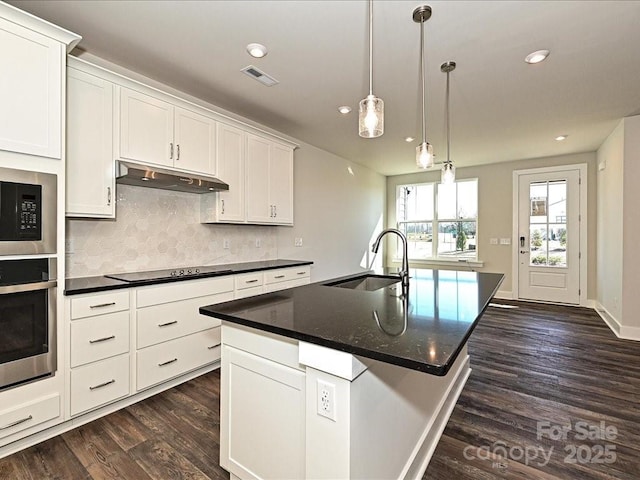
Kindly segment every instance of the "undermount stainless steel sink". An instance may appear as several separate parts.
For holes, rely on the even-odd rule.
[[[398,283],[401,281],[400,277],[393,277],[374,275],[366,275],[355,278],[323,284],[329,286],[349,289],[367,291],[375,291]]]

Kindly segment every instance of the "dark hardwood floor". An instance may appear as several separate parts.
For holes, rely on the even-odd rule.
[[[473,370],[423,479],[431,480],[554,479],[640,479],[640,343],[617,339],[594,311],[588,309],[499,301],[518,307],[513,309],[489,307],[470,340],[469,348]],[[218,466],[219,424],[219,372],[213,372],[103,418],[1,460],[0,479],[23,480],[66,479],[228,479],[229,475]]]

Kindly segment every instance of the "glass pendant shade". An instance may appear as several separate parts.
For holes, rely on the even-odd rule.
[[[455,182],[455,167],[452,162],[447,162],[443,164],[441,172],[441,183],[446,184],[451,184]]]
[[[425,169],[432,168],[434,161],[433,146],[427,142],[422,142],[416,149],[416,162],[419,167]]]
[[[384,132],[384,104],[383,100],[371,94],[359,102],[359,135],[364,138],[375,138],[381,136]]]

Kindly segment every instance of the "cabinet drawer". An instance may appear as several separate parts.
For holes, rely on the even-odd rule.
[[[71,324],[71,335],[70,349],[71,367],[74,367],[129,352],[129,311],[120,312],[83,319]]]
[[[200,307],[233,299],[233,292],[214,295],[141,308],[137,309],[137,348],[139,349],[215,327],[220,326],[220,320],[199,313]]]
[[[129,309],[129,290],[115,291],[99,294],[92,294],[88,296],[77,297],[71,298],[71,319],[75,319],[127,310]]]
[[[265,284],[269,284],[297,279],[310,277],[310,266],[305,266],[283,269],[273,270],[269,270],[264,272]]]
[[[116,400],[129,394],[130,364],[128,354],[122,355],[80,367],[71,370],[71,416],[75,415]]]
[[[177,282],[141,288],[137,290],[137,306],[138,308],[184,300],[192,298],[201,297],[228,292],[232,292],[234,289],[233,275],[221,277]]]
[[[55,418],[60,415],[60,398],[59,394],[52,394],[52,395],[0,412],[0,438],[6,437],[15,433]]]
[[[280,282],[274,283],[269,284],[265,286],[265,293],[268,293],[286,289],[306,285],[310,283],[308,276],[307,278],[299,278]]]
[[[234,299],[240,299],[249,297],[261,294],[265,292],[264,287],[262,286],[258,286],[256,287],[246,288],[238,290],[236,290]]]
[[[264,276],[262,272],[250,272],[252,273],[241,274],[235,276],[235,289],[238,290],[258,287],[263,285]]]
[[[136,370],[137,374],[137,390],[141,390],[162,382],[220,359],[220,326],[181,338],[142,349],[137,352]]]

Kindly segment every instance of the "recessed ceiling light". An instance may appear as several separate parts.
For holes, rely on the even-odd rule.
[[[343,106],[339,106],[338,109],[339,113],[345,115],[351,112],[352,111],[351,107],[344,105]]]
[[[564,140],[569,136],[565,134],[561,135],[560,135],[556,137],[555,138],[556,141],[562,141]]]
[[[530,64],[535,64],[539,63],[543,61],[547,58],[551,51],[547,50],[539,50],[531,53],[525,57],[525,62],[529,63]]]
[[[405,141],[409,143],[414,141],[416,139],[413,137],[409,136],[405,138]]]
[[[247,45],[246,49],[247,51],[252,57],[257,58],[261,58],[267,55],[268,52],[266,47],[264,45],[257,43],[251,43]]]

